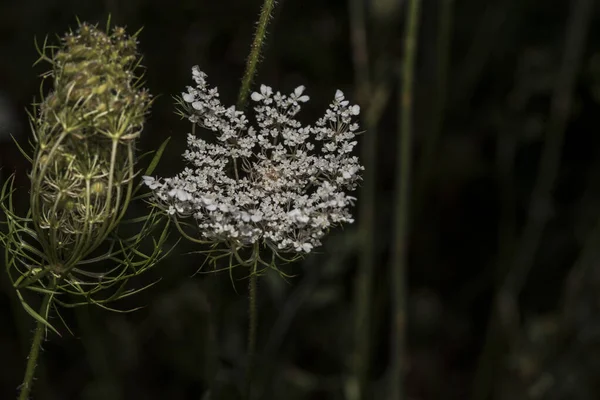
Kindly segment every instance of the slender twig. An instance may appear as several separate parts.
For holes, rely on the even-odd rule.
[[[391,342],[392,350],[391,363],[392,371],[391,384],[389,398],[400,400],[406,398],[406,393],[404,381],[404,363],[408,359],[406,351],[406,282],[408,255],[409,218],[410,184],[412,160],[413,114],[413,90],[418,38],[418,30],[421,4],[421,0],[410,0],[407,5],[404,45],[404,57],[402,65],[402,79],[399,100],[399,133],[397,155],[399,166],[396,176],[395,195],[395,201],[396,205],[392,246],[391,266],[393,305],[393,325]]]
[[[245,398],[247,400],[251,399],[252,379],[254,364],[256,344],[257,324],[258,326],[256,302],[257,294],[257,261],[255,261],[253,270],[251,273],[249,281],[249,319],[248,338],[247,361],[246,384]]]
[[[242,81],[241,89],[239,93],[237,105],[238,109],[243,109],[246,105],[252,83],[256,73],[257,64],[259,62],[266,35],[267,28],[271,15],[273,9],[275,5],[275,0],[264,0],[254,38],[251,46],[251,50],[248,58],[245,72]]]
[[[503,324],[510,331],[514,331],[518,325],[518,316],[517,299],[533,266],[538,248],[546,225],[550,217],[550,210],[552,202],[552,192],[558,172],[566,127],[570,115],[573,92],[583,53],[586,36],[588,31],[592,13],[593,0],[577,0],[572,3],[572,8],[566,30],[566,37],[562,62],[559,68],[552,97],[545,144],[539,165],[537,180],[531,196],[528,219],[516,251],[515,258],[498,297],[498,305]]]
[[[360,195],[361,199],[358,212],[360,221],[359,232],[361,247],[359,256],[355,287],[355,306],[356,310],[354,336],[355,346],[352,367],[352,374],[357,399],[364,399],[369,367],[370,344],[371,328],[370,313],[372,306],[373,269],[375,253],[374,249],[376,174],[376,131],[377,123],[374,118],[369,117],[371,113],[366,112],[365,126],[367,133],[363,138],[362,149],[362,159],[365,169]],[[365,2],[361,0],[349,0],[350,21],[356,91],[356,95],[361,105],[369,110],[371,103],[371,82],[369,72],[369,61],[365,15]]]
[[[46,330],[46,326],[43,322],[38,320],[36,323],[33,339],[32,341],[23,382],[21,386],[21,391],[19,396],[19,400],[25,400],[29,399],[29,395],[33,386],[34,378],[42,343]],[[48,312],[53,294],[47,293],[44,297],[38,315],[43,316],[47,319]]]
[[[434,159],[445,118],[448,74],[451,43],[454,0],[441,0],[440,10],[438,18],[437,49],[435,91],[433,106],[431,112],[432,117],[429,134],[425,136],[422,153],[418,166],[417,173],[418,175],[415,182],[414,203],[415,207],[419,207],[423,204],[422,200],[424,199],[426,190],[430,177]],[[416,214],[421,214],[417,210]]]
[[[472,39],[468,50],[464,58],[456,70],[456,76],[453,76],[454,86],[457,89],[452,91],[453,105],[461,104],[462,105],[471,98],[480,79],[493,54],[500,48],[505,35],[503,30],[507,29],[507,23],[515,24],[515,17],[509,19],[509,16],[518,16],[519,13],[511,12],[516,5],[524,2],[506,1],[499,1],[497,2],[487,2],[487,6],[484,14],[480,16],[475,32],[472,32]]]
[[[349,0],[349,12],[351,31],[352,53],[354,66],[355,82],[357,89],[357,96],[360,101],[366,101],[370,94],[369,54],[368,53],[365,8],[365,2],[362,0]]]

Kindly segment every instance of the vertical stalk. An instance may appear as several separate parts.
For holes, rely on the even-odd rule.
[[[268,24],[275,4],[275,0],[264,0],[251,48],[238,97],[237,108],[240,110],[244,109],[247,103],[253,80],[256,74],[257,67],[264,45]],[[256,301],[257,293],[257,276],[256,272],[258,259],[258,248],[255,248],[254,255],[254,266],[249,279],[249,315],[247,367],[246,375],[245,398],[250,400],[252,385],[252,373],[254,366],[255,351],[256,345],[257,319]],[[233,161],[235,177],[239,180],[237,164],[237,160],[234,157]]]
[[[373,270],[375,253],[374,249],[376,173],[376,121],[368,116],[372,113],[368,113],[365,121],[367,134],[363,137],[362,152],[361,156],[365,169],[360,194],[359,211],[359,232],[361,247],[359,254],[358,267],[355,284],[354,352],[352,363],[352,377],[357,399],[364,399],[366,395],[366,389],[370,362],[369,358],[371,345],[371,321],[370,314],[372,307]],[[349,0],[350,22],[356,92],[359,101],[363,107],[370,109],[372,103],[371,94],[371,83],[369,71],[369,61],[365,15],[365,2],[361,0]]]
[[[44,334],[46,330],[46,326],[42,321],[37,320],[35,329],[28,358],[26,369],[19,397],[19,400],[27,400],[32,389],[38,360]],[[48,312],[50,305],[52,294],[48,293],[44,297],[40,308],[39,315],[47,319]]]
[[[399,102],[400,110],[399,133],[397,155],[399,166],[396,176],[395,194],[397,207],[395,214],[393,241],[393,251],[391,259],[391,265],[393,305],[393,324],[391,345],[392,349],[392,373],[389,399],[400,400],[407,398],[404,382],[404,363],[407,359],[406,348],[406,280],[408,257],[409,215],[410,210],[409,206],[411,182],[413,113],[413,85],[419,23],[421,0],[409,0],[408,7],[406,16],[404,46],[404,57],[402,65],[402,78]]]
[[[238,97],[237,108],[239,110],[243,110],[246,106],[252,83],[255,76],[258,63],[261,55],[261,51],[264,46],[267,28],[275,4],[275,0],[264,0],[264,2],[261,10],[257,27],[253,41],[251,45],[251,50],[247,60],[247,63]],[[233,157],[233,164],[235,177],[237,181],[239,178],[237,159]]]
[[[367,34],[365,10],[365,4],[364,0],[349,0],[349,6],[350,28],[354,72],[355,78],[355,83],[357,87],[357,96],[361,102],[367,101],[370,94],[370,85],[369,58],[367,42]]]
[[[445,117],[447,92],[447,86],[451,43],[454,0],[440,0],[440,9],[438,18],[436,78],[435,85],[434,100],[431,124],[429,134],[425,136],[423,147],[423,151],[418,166],[415,192],[413,198],[415,207],[421,207],[430,178],[435,156]]]
[[[271,17],[272,11],[275,5],[275,0],[264,0],[259,19],[253,42],[251,46],[251,50],[248,58],[245,72],[242,81],[242,85],[238,97],[237,108],[241,110],[246,106],[247,100],[250,92],[250,88],[256,72],[257,65],[259,61],[261,51],[263,47],[266,34],[267,26]]]
[[[245,398],[247,400],[251,399],[252,379],[256,345],[257,321],[257,310],[256,306],[257,290],[257,260],[255,260],[253,270],[251,273],[249,281],[249,318],[248,339],[246,383]]]
[[[240,110],[244,109],[247,103],[252,84],[265,40],[267,28],[275,4],[275,0],[264,0],[256,30],[249,55],[238,98],[237,107]],[[256,296],[257,298],[257,274],[256,274],[258,254],[258,249],[256,246],[254,254],[254,266],[250,276],[249,285],[249,316],[248,347],[248,362],[246,376],[246,399],[250,399],[252,383],[252,373],[255,355],[257,323]],[[236,178],[238,178],[237,163],[234,158],[234,167]]]

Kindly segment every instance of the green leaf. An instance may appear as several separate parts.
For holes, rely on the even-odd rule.
[[[31,316],[37,321],[41,323],[51,330],[59,336],[61,336],[61,335],[46,319],[41,316],[33,309],[29,306],[23,298],[20,292],[21,291],[16,291],[17,294],[26,312]]]
[[[145,175],[151,175],[154,171],[158,164],[167,145],[170,140],[170,137],[164,141],[156,152],[150,164],[146,170],[144,174]]]
[[[25,158],[31,163],[32,163],[32,159],[27,153],[20,145],[14,136],[11,133],[11,137],[18,149]]]

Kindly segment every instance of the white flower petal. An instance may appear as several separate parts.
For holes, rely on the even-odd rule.
[[[309,243],[303,243],[301,247],[301,248],[304,252],[308,253],[312,250],[313,246]]]
[[[265,96],[265,97],[269,97],[272,93],[272,88],[263,84],[261,84],[260,88],[261,94]]]

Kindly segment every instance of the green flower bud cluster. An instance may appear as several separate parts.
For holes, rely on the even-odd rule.
[[[151,100],[150,94],[139,86],[140,78],[134,73],[139,61],[136,38],[126,34],[124,28],[115,28],[108,34],[91,25],[83,23],[76,32],[67,34],[57,48],[53,48],[51,56],[43,56],[53,66],[45,76],[53,80],[53,89],[39,105],[39,113],[32,119],[36,142],[31,175],[31,206],[32,220],[45,254],[51,255],[51,264],[67,270],[100,245],[119,222],[131,198],[135,173],[135,141],[139,137]]]
[[[122,27],[101,32],[96,26],[82,23],[76,32],[68,33],[56,47],[44,45],[40,60],[50,62],[51,68],[43,77],[52,84],[50,92],[38,104],[31,118],[34,141],[32,155],[24,154],[31,161],[29,210],[25,217],[19,216],[13,203],[14,179],[10,177],[0,189],[0,208],[6,217],[5,229],[0,230],[0,242],[5,250],[5,262],[8,275],[25,310],[43,325],[54,329],[47,319],[51,308],[58,313],[57,306],[72,307],[84,304],[94,304],[107,308],[106,304],[130,295],[146,288],[126,289],[127,281],[154,266],[167,254],[162,249],[168,237],[168,221],[156,210],[130,220],[123,218],[131,201],[145,197],[135,193],[142,185],[133,183],[137,175],[135,147],[152,100],[150,94],[140,86],[141,76],[136,74],[139,64],[136,35],[128,36]],[[24,290],[45,294],[39,313],[33,310],[23,295]],[[166,143],[156,153],[145,173],[152,173]],[[131,236],[124,236],[122,225],[127,225]],[[148,252],[143,249],[145,243],[151,244]],[[162,226],[162,231],[155,235],[157,226]]]

